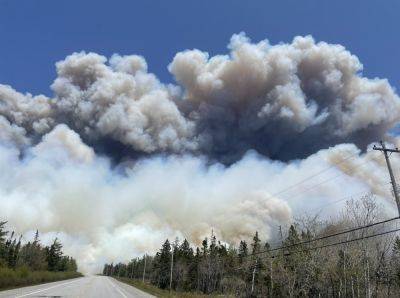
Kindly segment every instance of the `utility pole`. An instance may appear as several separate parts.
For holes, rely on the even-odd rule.
[[[134,263],[132,259],[132,263],[131,274],[131,279],[133,279]]]
[[[273,259],[271,255],[270,257],[270,297],[272,297],[273,289]]]
[[[171,261],[170,276],[170,280],[169,289],[171,292],[172,286],[172,278],[173,270],[174,254],[174,248],[172,248],[171,253]]]
[[[283,245],[283,238],[282,227],[283,226],[279,225],[279,231],[281,243],[282,247]]]
[[[252,277],[252,282],[251,293],[253,293],[254,289],[255,275],[258,262],[258,259],[256,259],[256,262],[253,270]]]
[[[379,141],[382,147],[377,147],[374,145],[373,149],[376,150],[381,151],[385,154],[384,155],[389,173],[393,190],[394,195],[398,210],[398,214],[400,217],[400,201],[398,193],[397,185],[395,179],[390,162],[388,152],[392,153],[393,152],[400,153],[398,149],[399,148],[391,149],[387,149],[383,141]]]
[[[283,246],[283,238],[282,227],[283,226],[279,225],[279,233],[281,242],[281,246]],[[284,256],[284,251],[285,250],[281,249],[282,256]]]
[[[144,260],[144,266],[143,275],[143,279],[142,280],[144,284],[145,278],[146,265],[146,261],[147,257],[145,253]]]

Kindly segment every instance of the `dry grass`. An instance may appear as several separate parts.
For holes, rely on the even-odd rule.
[[[157,297],[164,297],[171,298],[175,297],[184,298],[191,298],[212,297],[218,297],[215,295],[208,295],[193,293],[169,291],[170,290],[163,290],[156,287],[148,283],[143,283],[142,281],[126,278],[117,278],[117,280],[133,286],[143,291],[153,295]]]
[[[13,269],[5,268],[0,267],[0,290],[33,285],[49,282],[52,282],[62,280],[74,278],[82,276],[79,272],[60,272],[38,271],[31,271],[26,267],[21,267],[14,270]]]

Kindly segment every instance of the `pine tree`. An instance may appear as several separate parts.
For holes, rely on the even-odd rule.
[[[36,230],[35,236],[33,242],[29,242],[22,246],[20,251],[18,263],[21,265],[25,265],[29,267],[32,271],[46,270],[47,268],[46,256],[44,248],[40,245],[39,234]]]
[[[258,253],[260,251],[261,241],[259,238],[258,233],[256,230],[255,236],[253,238],[252,249],[252,253],[253,255]]]
[[[248,250],[246,241],[240,241],[239,250],[238,257],[239,255],[239,262],[242,263],[244,259],[248,256]]]
[[[196,252],[189,265],[188,274],[188,286],[190,289],[199,290],[200,285],[199,276],[199,266],[202,258],[200,249],[197,246],[196,251]]]
[[[158,270],[156,278],[158,286],[162,289],[168,288],[169,284],[169,277],[171,257],[171,246],[169,240],[167,239],[164,243],[158,255],[157,268]]]
[[[299,242],[300,242],[300,238],[298,233],[294,225],[291,225],[288,232],[288,237],[286,239],[285,244],[286,246],[295,244]],[[298,249],[297,247],[296,249]]]
[[[59,271],[60,269],[60,264],[62,256],[62,245],[58,240],[56,237],[51,246],[46,248],[46,258],[48,265],[48,270],[51,271]]]
[[[5,236],[6,237],[8,233],[9,232],[5,230],[5,225],[7,222],[0,221],[0,267],[5,266],[6,264],[6,248],[5,244],[6,240]]]
[[[31,246],[30,256],[29,263],[28,265],[34,270],[44,270],[46,266],[46,256],[45,251],[41,245],[40,243],[39,234],[38,230],[36,230],[34,240]]]
[[[15,233],[13,231],[10,236],[5,243],[5,245],[4,250],[5,248],[4,256],[7,266],[14,269],[16,268],[17,262],[19,256],[21,244],[21,236],[18,241],[16,240],[18,239],[14,238]]]
[[[207,236],[202,242],[202,252],[204,258],[208,253],[208,241]]]
[[[216,253],[217,248],[216,237],[213,232],[212,232],[210,244],[210,253],[211,255],[215,255]]]
[[[9,232],[5,230],[5,224],[8,222],[4,221],[0,221],[0,245],[5,243],[5,237],[8,233]]]
[[[179,252],[180,256],[184,258],[185,260],[190,261],[193,257],[193,250],[190,246],[189,241],[188,243],[187,239],[184,239],[184,240],[180,246],[179,248]]]

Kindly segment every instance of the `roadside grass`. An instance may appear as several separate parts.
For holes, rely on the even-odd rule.
[[[14,270],[9,268],[0,267],[0,290],[3,290],[21,287],[35,285],[43,283],[52,282],[80,277],[83,275],[78,272],[61,272],[39,271],[31,271],[26,267],[21,267]]]
[[[142,281],[133,279],[125,278],[115,278],[118,280],[125,283],[130,285],[147,293],[153,295],[157,297],[161,297],[172,298],[176,297],[183,298],[191,298],[212,297],[218,297],[215,295],[208,295],[193,293],[184,292],[180,292],[165,290],[160,289],[148,283],[143,283]]]

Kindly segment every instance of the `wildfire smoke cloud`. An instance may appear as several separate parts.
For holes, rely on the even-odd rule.
[[[56,63],[57,77],[51,86],[55,96],[21,94],[9,86],[0,85],[0,163],[3,170],[0,174],[0,218],[7,220],[19,232],[28,234],[37,228],[50,239],[57,232],[66,244],[66,252],[76,256],[84,270],[96,270],[103,261],[123,260],[154,249],[167,237],[179,236],[198,242],[213,229],[228,243],[233,243],[258,231],[266,238],[271,237],[274,225],[291,221],[294,212],[334,200],[357,191],[372,191],[383,199],[391,196],[381,177],[385,166],[377,153],[368,150],[370,143],[385,138],[397,145],[398,139],[389,135],[389,130],[398,123],[400,112],[399,97],[385,79],[369,79],[362,76],[362,66],[358,59],[341,46],[315,42],[311,36],[295,37],[291,44],[270,45],[267,40],[254,44],[242,33],[233,36],[229,44],[229,54],[211,57],[206,52],[189,50],[178,53],[168,67],[178,85],[164,84],[148,71],[145,58],[135,55],[127,56],[113,55],[110,59],[94,53],[75,53]],[[328,174],[340,174],[342,188],[331,182],[314,188],[312,192],[274,196],[277,192],[322,169],[336,164]],[[349,162],[339,163],[346,156],[353,156]],[[395,156],[393,162],[400,165],[400,160]]]

